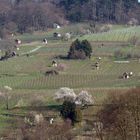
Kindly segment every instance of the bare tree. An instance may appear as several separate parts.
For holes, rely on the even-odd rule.
[[[129,140],[127,139],[134,140],[139,140],[140,138],[140,89],[134,89],[132,90],[131,90],[126,93],[121,94],[116,96],[114,96],[108,99],[107,102],[110,104],[105,105],[103,109],[100,111],[99,116],[101,122],[103,123],[104,131],[106,133],[106,137],[109,135],[116,136],[116,138],[120,138],[123,140]]]
[[[13,139],[17,139],[17,137],[20,137],[20,139],[35,140],[68,140],[72,139],[73,136],[72,135],[70,131],[71,127],[71,123],[68,121],[66,121],[60,124],[51,124],[51,126],[48,122],[44,121],[41,124],[33,126],[32,127],[27,125],[28,124],[24,124],[20,119],[19,125],[20,123],[20,128],[14,133],[17,134],[12,137]]]

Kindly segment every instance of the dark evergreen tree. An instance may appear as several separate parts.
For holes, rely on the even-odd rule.
[[[71,120],[73,124],[77,122],[80,122],[82,119],[82,113],[80,108],[75,106],[77,105],[73,102],[68,101],[64,101],[63,106],[62,104],[61,112],[60,112],[63,118],[66,119],[70,119]]]
[[[91,57],[92,49],[91,45],[90,44],[87,40],[79,41],[78,39],[76,40],[71,44],[70,49],[68,53],[68,58],[71,59],[84,59],[88,57],[89,59]]]

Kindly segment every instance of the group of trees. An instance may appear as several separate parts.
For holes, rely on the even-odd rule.
[[[94,114],[94,120],[92,124],[93,124],[93,129],[91,130],[95,130],[95,135],[91,137],[94,138],[97,136],[100,140],[139,140],[140,138],[140,88],[137,88],[129,90],[127,92],[123,92],[115,94],[115,93],[111,94],[103,103],[101,108],[96,113],[96,117]],[[63,102],[60,113],[65,120],[63,123],[55,122],[54,124],[50,124],[44,119],[33,125],[29,124],[30,123],[20,121],[19,125],[19,129],[15,132],[14,138],[16,137],[15,136],[21,139],[27,139],[34,140],[39,139],[46,140],[46,138],[53,139],[64,140],[71,139],[75,136],[71,133],[72,128],[71,126],[78,122],[82,122],[82,111],[83,105],[91,105],[94,103],[91,95],[86,91],[82,91],[78,94],[75,94],[74,90],[69,88],[63,87],[58,90],[55,94],[54,99],[57,101],[59,101]],[[6,108],[9,109],[8,102],[11,97],[10,92],[12,88],[8,86],[3,87],[5,88],[4,92],[0,92],[0,96],[4,99],[6,104]],[[11,139],[11,135],[9,135],[10,137]],[[8,132],[7,135],[9,134]]]
[[[35,0],[0,0],[0,38],[5,37],[5,34],[19,32],[19,33],[30,32],[37,30],[46,30],[48,26],[49,27],[52,27],[54,22],[61,24],[62,24],[65,22],[63,13],[61,9],[59,8],[54,4],[53,4],[49,1],[45,1],[43,2]]]
[[[8,139],[21,140],[69,140],[73,139],[74,135],[71,132],[71,123],[70,121],[66,121],[60,124],[61,123],[50,124],[46,121],[45,120],[41,123],[37,125],[31,126],[25,123],[20,119],[15,120],[17,121],[19,127],[18,129],[10,130],[10,132],[5,131],[5,133],[6,137],[2,137],[1,135],[1,139],[5,139],[10,140]]]
[[[15,42],[13,41],[15,40],[6,40],[4,39],[0,41],[0,51],[1,49],[0,61],[7,60],[9,58],[16,56],[16,52],[15,52],[17,47]]]
[[[139,140],[140,138],[140,90],[139,88],[137,89],[133,89],[125,93],[118,94],[110,97],[110,98],[107,99],[108,104],[104,105],[103,109],[102,109],[98,115],[99,117],[100,122],[103,124],[103,129],[99,131],[101,132],[100,135],[101,138],[106,137],[106,139],[111,139],[132,140]]]
[[[87,105],[92,104],[93,104],[93,100],[91,95],[86,91],[81,91],[77,96],[74,91],[75,90],[66,87],[62,87],[64,88],[61,88],[56,92],[55,97],[54,97],[56,101],[60,101],[63,102],[62,107],[60,112],[63,118],[65,119],[69,119],[72,121],[72,125],[73,124],[77,122],[81,122],[82,120],[82,113],[81,108]]]
[[[73,21],[91,20],[105,22],[111,22],[109,21],[116,22],[125,22],[130,18],[134,17],[135,18],[139,18],[138,12],[139,14],[140,10],[140,6],[137,0],[99,0],[64,0],[60,0],[60,4],[65,10],[67,18]]]
[[[35,30],[46,30],[48,26],[49,27],[52,27],[53,23],[63,24],[68,23],[67,20],[76,22],[88,20],[91,20],[95,22],[110,22],[127,23],[130,18],[134,18],[140,20],[139,14],[140,10],[140,6],[137,0],[104,0],[106,1],[100,0],[48,0],[0,0],[0,37],[3,37],[4,34],[8,32],[18,32],[22,33],[27,32],[31,32]]]
[[[117,93],[117,94],[114,93],[106,99],[97,113],[96,116],[95,122],[93,122],[93,127],[95,131],[96,135],[99,139],[100,140],[119,140],[117,139],[124,140],[139,140],[140,138],[140,88],[135,88],[137,89],[132,89],[126,92]],[[80,105],[87,104],[91,104],[93,103],[92,98],[87,92],[83,91],[78,95],[76,95],[72,89],[66,88],[62,88],[58,90],[58,91],[55,95],[55,99],[58,100],[63,101],[63,104],[61,110],[61,114],[64,119],[65,119],[69,118],[73,123],[82,121],[82,114],[79,103],[77,107],[77,101],[78,97],[81,104]]]

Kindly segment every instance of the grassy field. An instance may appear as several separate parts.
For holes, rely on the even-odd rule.
[[[67,26],[62,27],[64,28],[56,29],[52,29],[45,32],[39,32],[30,34],[30,33],[18,36],[18,38],[22,40],[23,42],[27,42],[28,43],[34,41],[42,41],[43,38],[47,38],[47,39],[52,41],[55,42],[59,42],[59,40],[54,40],[53,35],[54,32],[57,32],[62,34],[63,35],[68,32],[72,32],[72,36],[73,40],[78,37],[79,38],[82,40],[84,39],[88,39],[90,41],[120,41],[124,42],[128,41],[134,36],[140,36],[140,26],[135,26],[133,27],[121,25],[112,25],[111,29],[107,32],[97,33],[92,33],[94,31],[93,27],[90,26],[90,24],[84,23],[80,23],[78,24],[74,24]],[[91,30],[91,32],[91,34],[89,34],[83,33],[87,30]],[[101,28],[104,25],[100,25]]]
[[[129,88],[138,87],[140,86],[140,62],[136,59],[128,59],[129,63],[116,63],[114,56],[115,51],[121,51],[126,54],[130,53],[134,55],[140,54],[140,46],[134,47],[127,45],[112,43],[114,41],[126,41],[135,34],[139,35],[140,27],[123,28],[122,26],[114,26],[111,32],[89,35],[85,35],[79,39],[86,39],[90,40],[93,47],[93,53],[91,59],[83,60],[76,60],[56,59],[57,56],[62,55],[66,56],[70,45],[72,40],[67,42],[63,41],[51,40],[52,34],[55,30],[50,31],[47,33],[37,33],[32,35],[28,34],[23,35],[18,37],[24,41],[18,52],[20,57],[16,57],[6,60],[8,61],[0,61],[0,88],[2,92],[5,85],[12,87],[11,96],[12,96],[9,103],[10,104],[10,108],[14,108],[16,106],[26,106],[53,105],[57,104],[53,99],[54,94],[59,88],[64,87],[69,87],[74,89],[77,94],[82,90],[86,90],[93,95],[96,104],[102,103],[106,97],[112,93],[116,93],[120,91],[127,91]],[[44,73],[48,70],[52,69],[51,64],[53,59],[57,60],[58,64],[62,64],[66,66],[66,67],[63,71],[59,71],[59,75],[55,76],[45,76]],[[81,25],[72,25],[74,26],[65,27],[59,30],[63,33],[73,30],[79,32]],[[133,71],[134,75],[132,78],[124,80],[119,78],[125,71],[129,72]],[[1,122],[0,130],[8,125],[8,118],[1,116]],[[98,56],[102,57],[99,70],[94,69],[94,65],[97,60]],[[5,105],[3,99],[0,99],[0,111],[1,113],[5,112]],[[47,37],[51,37],[47,46],[43,45],[41,41],[43,37]],[[98,47],[101,45],[93,41],[111,41],[110,45],[107,43],[102,47]],[[23,55],[37,48],[39,46],[43,46],[35,52],[31,53],[29,57]],[[82,25],[82,27],[89,28],[85,25]]]
[[[136,26],[138,27],[130,27],[119,29],[109,30],[111,31],[100,33],[88,35],[84,35],[83,37],[80,38],[83,39],[87,39],[91,41],[124,41],[122,42],[128,41],[132,38],[130,37],[136,36],[140,36],[140,26]]]

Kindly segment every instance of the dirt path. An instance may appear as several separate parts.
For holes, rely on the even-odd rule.
[[[22,55],[29,54],[37,51],[43,47],[44,46],[40,46],[36,47],[36,48],[25,53],[20,54]]]

